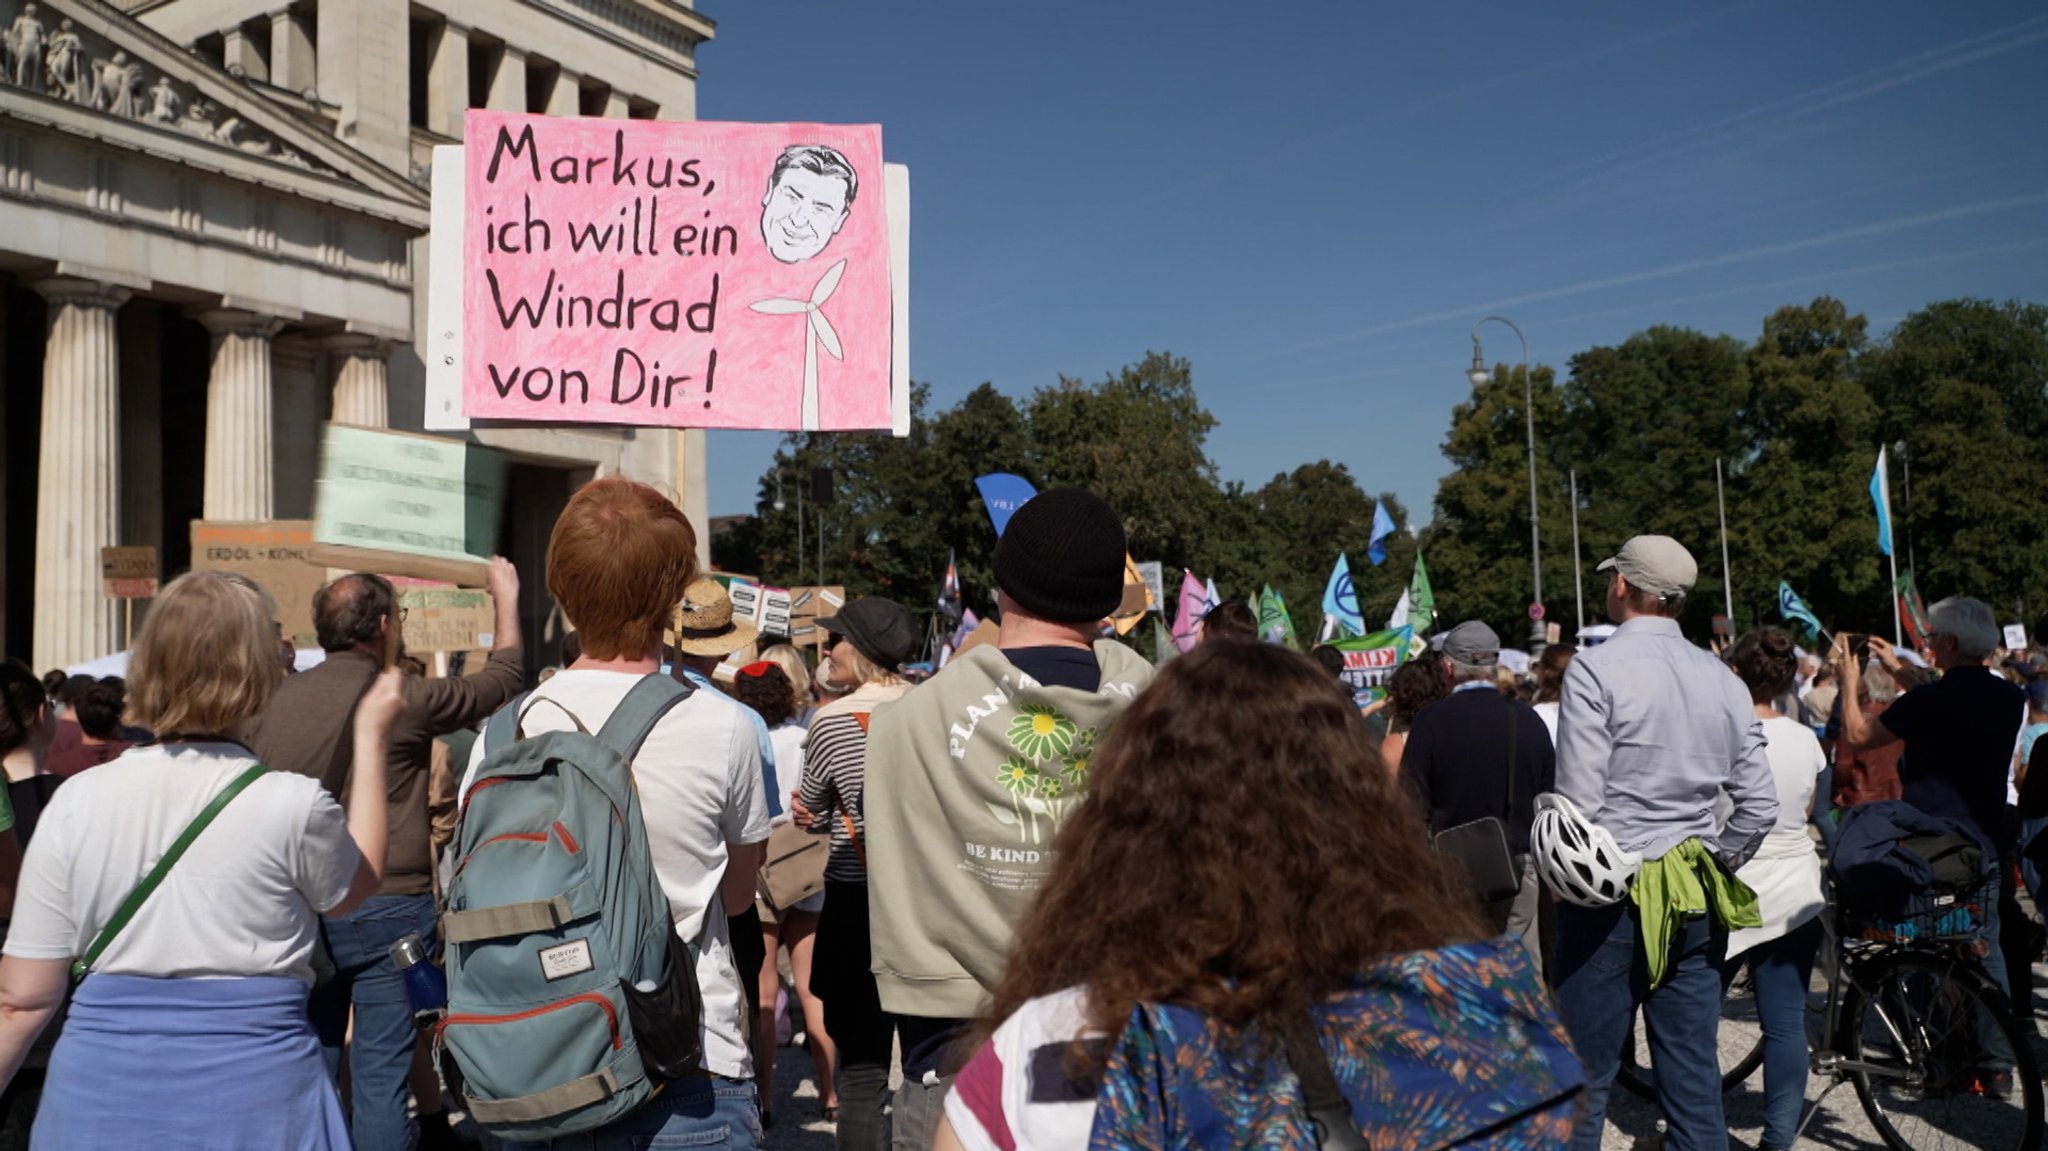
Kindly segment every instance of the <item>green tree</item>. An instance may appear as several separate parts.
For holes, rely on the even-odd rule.
[[[1895,544],[1903,554],[1909,532],[1917,555],[1919,584],[1928,597],[1966,593],[1987,601],[2003,618],[2023,620],[2036,635],[2048,617],[2048,491],[2039,478],[2048,472],[2048,306],[1966,299],[1935,303],[1908,316],[1863,361],[1863,378],[1879,412],[1876,443],[1866,442],[1861,474],[1867,480],[1878,443],[1904,444],[1893,455],[1892,489]],[[1902,463],[1912,467],[1911,504],[1905,505]],[[1866,513],[1859,521],[1874,534],[1874,523]]]
[[[1609,556],[1631,535],[1649,533],[1669,535],[1684,544],[1699,561],[1700,575],[1682,620],[1691,635],[1708,635],[1710,617],[1723,611],[1715,461],[1743,462],[1751,451],[1741,418],[1750,407],[1745,345],[1735,338],[1670,327],[1652,327],[1614,347],[1594,347],[1572,357],[1563,434],[1555,441],[1576,467],[1582,504],[1580,523],[1588,555]]]
[[[1441,450],[1454,467],[1438,484],[1434,519],[1420,540],[1437,599],[1438,622],[1446,626],[1465,619],[1483,619],[1497,630],[1507,645],[1522,647],[1530,629],[1527,611],[1531,595],[1527,405],[1533,398],[1537,444],[1537,486],[1544,573],[1544,601],[1552,620],[1572,604],[1569,509],[1565,496],[1568,449],[1564,395],[1550,366],[1535,366],[1526,395],[1522,367],[1502,365],[1454,409],[1451,427]],[[1405,566],[1392,572],[1404,583],[1412,566],[1412,549]]]
[[[1063,376],[1057,385],[1036,391],[1026,408],[1042,479],[1047,485],[1078,485],[1097,493],[1123,516],[1133,558],[1148,559],[1192,554],[1202,530],[1206,500],[1199,498],[1215,485],[1215,470],[1205,451],[1206,438],[1217,422],[1196,397],[1190,361],[1154,351],[1093,386]]]
[[[1736,553],[1737,625],[1777,624],[1776,591],[1780,580],[1789,581],[1826,625],[1871,631],[1879,621],[1872,608],[1888,611],[1884,590],[1888,580],[1875,551],[1867,486],[1879,412],[1857,375],[1857,358],[1866,348],[1866,321],[1832,298],[1820,297],[1806,305],[1782,307],[1765,320],[1758,341],[1747,354],[1751,393],[1742,428],[1753,449],[1747,461],[1735,461],[1730,479],[1730,532]]]

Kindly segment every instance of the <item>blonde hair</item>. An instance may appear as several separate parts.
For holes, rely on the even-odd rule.
[[[781,669],[791,684],[795,713],[800,716],[812,706],[811,691],[811,676],[800,653],[790,644],[776,644],[760,653],[760,659],[773,663]]]
[[[266,592],[245,577],[225,572],[197,571],[176,578],[156,597],[132,649],[127,678],[129,719],[161,736],[221,734],[261,712],[283,675],[274,602]]]
[[[901,680],[900,673],[894,669],[883,668],[870,659],[850,642],[844,645],[846,653],[844,659],[836,655],[831,657],[834,664],[851,673],[857,685]]]

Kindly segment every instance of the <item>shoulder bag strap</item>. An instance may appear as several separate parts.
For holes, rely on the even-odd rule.
[[[1320,1151],[1370,1151],[1370,1145],[1353,1118],[1349,1103],[1340,1090],[1327,1056],[1321,1047],[1310,1015],[1304,1011],[1283,1034],[1287,1058],[1302,1086],[1306,1105]]]
[[[101,928],[84,953],[71,967],[73,981],[83,979],[103,952],[128,924],[159,886],[173,866],[197,838],[232,800],[267,770],[261,763],[252,765],[217,794],[178,836],[165,853],[123,901],[109,921]]]
[[[1504,826],[1511,826],[1514,818],[1515,787],[1516,781],[1516,757],[1519,740],[1519,713],[1515,710],[1518,701],[1506,698],[1508,721],[1507,776],[1507,798],[1503,821]]]

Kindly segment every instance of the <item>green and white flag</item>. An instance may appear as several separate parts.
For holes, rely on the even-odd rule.
[[[1283,645],[1292,650],[1299,650],[1298,640],[1282,596],[1269,586],[1264,586],[1258,600],[1258,617],[1261,641]]]
[[[1414,570],[1407,596],[1409,611],[1407,623],[1415,637],[1420,638],[1426,634],[1433,622],[1435,615],[1435,601],[1422,553],[1418,547]]]

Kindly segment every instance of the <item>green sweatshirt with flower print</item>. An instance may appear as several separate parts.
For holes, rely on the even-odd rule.
[[[1050,871],[1054,835],[1086,791],[1091,756],[1108,727],[1152,678],[1151,664],[1121,644],[1103,640],[1093,647],[1103,676],[1097,692],[1042,685],[1021,673],[994,645],[972,649],[896,702],[875,709],[870,727],[864,799],[873,968],[884,1010],[927,1018],[970,1018],[982,1012],[1003,969],[1014,929]]]

